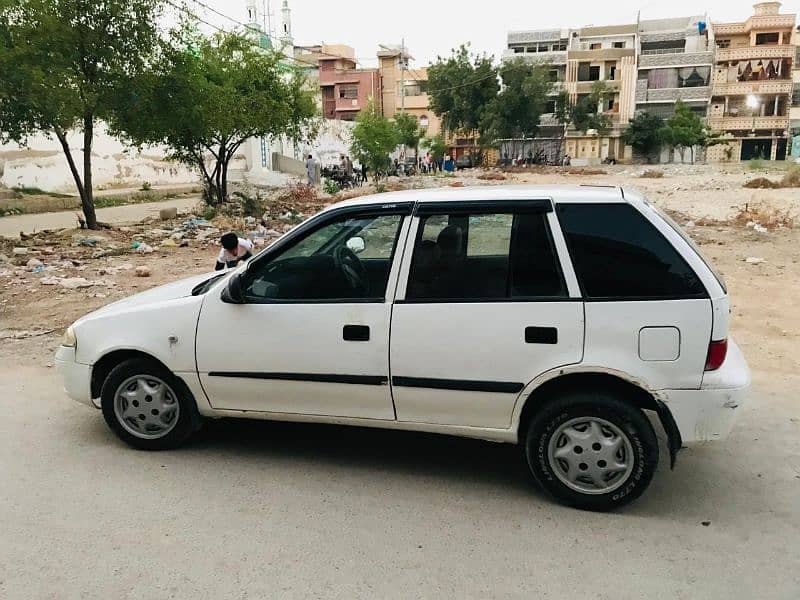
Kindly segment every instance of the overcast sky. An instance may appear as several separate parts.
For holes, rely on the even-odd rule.
[[[290,0],[295,44],[343,43],[354,47],[362,66],[374,66],[378,44],[399,44],[403,36],[416,61],[416,66],[423,66],[463,42],[470,41],[475,50],[500,56],[505,46],[506,35],[509,30],[554,28],[631,23],[636,21],[637,12],[641,11],[642,19],[676,17],[707,13],[712,21],[738,21],[746,19],[752,12],[752,2],[747,0],[523,0]],[[229,16],[246,21],[246,0],[202,0],[205,4]],[[209,22],[228,28],[236,27],[233,23],[189,0],[189,6]],[[790,0],[783,3],[782,12],[800,12],[800,0]],[[279,26],[281,0],[270,0],[277,30]]]

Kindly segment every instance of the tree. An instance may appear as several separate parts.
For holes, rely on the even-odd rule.
[[[98,120],[110,120],[120,110],[116,102],[119,89],[130,89],[130,79],[145,68],[158,40],[157,22],[161,12],[163,0],[0,0],[0,141],[13,141],[24,146],[32,135],[38,132],[58,138],[80,196],[87,227],[98,228],[94,206],[92,173],[93,133]],[[74,128],[83,132],[83,164],[80,170],[70,151],[67,136]]]
[[[611,118],[606,114],[599,111],[599,105],[607,100],[610,93],[604,81],[596,81],[593,85],[590,94],[580,98],[577,102],[572,105],[570,111],[570,120],[575,129],[584,133],[584,134],[590,130],[596,131],[598,135],[605,135],[611,130],[612,126]]]
[[[351,152],[362,164],[366,164],[377,180],[381,172],[385,172],[388,168],[390,163],[390,153],[395,149],[399,142],[399,134],[395,124],[384,117],[374,98],[370,98],[367,106],[358,114],[352,134],[353,140],[351,147]]]
[[[428,78],[430,106],[434,113],[441,118],[444,131],[464,133],[473,137],[485,122],[484,115],[487,108],[498,94],[497,70],[490,56],[482,55],[470,55],[468,45],[463,45],[453,51],[448,59],[439,58],[428,69]]]
[[[490,104],[485,114],[482,126],[483,134],[490,143],[500,139],[534,138],[538,131],[541,115],[543,114],[552,85],[548,77],[547,69],[539,65],[532,65],[522,60],[516,60],[502,64],[500,70],[503,86],[502,90]]]
[[[424,133],[419,126],[418,121],[416,117],[406,112],[400,112],[395,115],[395,126],[397,130],[399,144],[403,145],[414,150],[415,159],[416,158],[420,141],[424,137]]]
[[[123,101],[125,108],[113,123],[115,130],[136,145],[162,144],[168,147],[172,158],[198,169],[204,181],[206,201],[213,205],[223,203],[227,197],[229,163],[244,142],[251,138],[287,136],[295,140],[304,137],[317,112],[313,97],[299,71],[286,71],[277,52],[256,46],[248,37],[235,33],[219,33],[209,37],[199,35],[193,23],[184,23],[163,46],[158,60],[153,68],[137,79],[133,90],[125,94]]]
[[[661,149],[663,141],[661,133],[664,126],[664,122],[662,118],[656,115],[653,115],[645,111],[637,113],[623,133],[623,141],[634,149],[638,153],[645,156],[648,163],[652,161],[653,156]]]
[[[441,161],[447,152],[447,145],[443,135],[439,134],[422,140],[422,144],[436,161]]]
[[[702,118],[683,102],[678,101],[675,106],[675,112],[666,122],[660,133],[660,137],[672,150],[677,149],[681,152],[681,162],[684,162],[684,155],[687,148],[691,149],[691,160],[693,165],[695,160],[695,146],[704,148],[722,143],[725,143],[720,134],[713,133],[708,130]]]

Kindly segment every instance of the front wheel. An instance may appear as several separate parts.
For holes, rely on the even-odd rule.
[[[101,395],[102,412],[109,427],[126,443],[136,448],[146,450],[163,450],[175,448],[184,443],[192,433],[199,428],[200,418],[192,395],[173,374],[159,364],[149,360],[137,358],[125,361],[111,371],[102,386]]]
[[[534,477],[550,494],[563,503],[581,509],[603,511],[615,509],[639,497],[649,485],[658,463],[658,442],[651,423],[642,411],[609,395],[601,393],[571,393],[547,403],[532,416],[525,440],[525,451],[528,464]]]

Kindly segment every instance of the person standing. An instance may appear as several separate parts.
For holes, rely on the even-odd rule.
[[[367,162],[362,159],[361,164],[361,180],[362,184],[368,182],[368,168],[366,163]]]
[[[309,154],[305,163],[306,170],[307,174],[307,184],[310,186],[316,186],[316,163],[313,158],[312,154]]]

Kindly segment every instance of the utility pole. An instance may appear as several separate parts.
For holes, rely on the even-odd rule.
[[[401,69],[400,88],[401,102],[400,113],[404,112],[405,106],[405,72],[406,68],[405,47],[404,38],[402,38],[401,42],[400,63]]]

